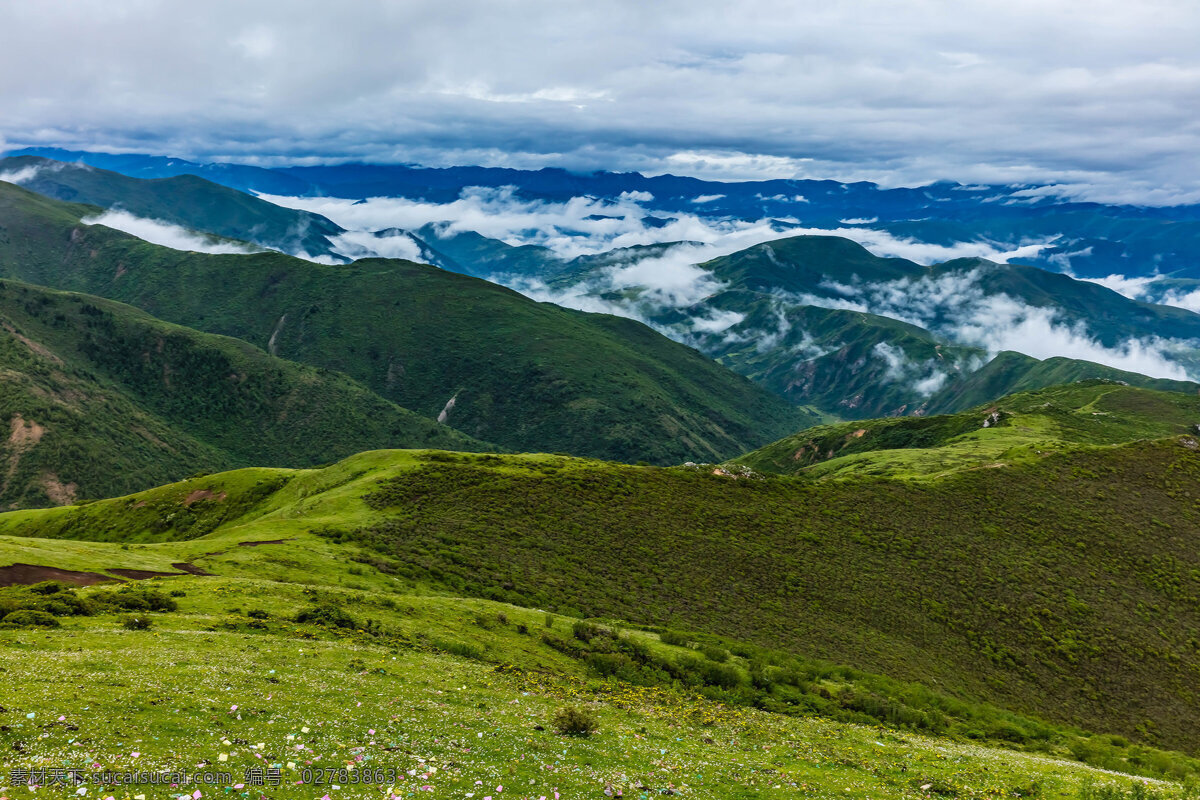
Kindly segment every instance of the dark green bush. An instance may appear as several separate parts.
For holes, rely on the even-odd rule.
[[[310,623],[336,628],[351,629],[358,627],[354,618],[347,612],[339,607],[332,604],[327,603],[310,607],[299,612],[295,618],[295,622]]]
[[[3,622],[20,627],[40,627],[55,628],[60,627],[60,623],[52,614],[42,611],[26,609],[10,612],[3,617]]]
[[[97,607],[130,611],[142,611],[171,612],[177,610],[177,603],[170,597],[160,590],[144,587],[136,587],[126,586],[116,591],[98,592],[91,596],[92,601]]]
[[[665,644],[676,646],[687,646],[689,642],[687,635],[671,630],[663,630],[660,634],[660,640]]]
[[[588,711],[575,707],[565,707],[557,712],[551,722],[554,728],[560,733],[565,735],[588,736],[597,730],[598,726],[596,718]]]
[[[122,623],[123,627],[129,630],[149,630],[152,626],[152,621],[150,617],[146,615],[129,615],[123,619]]]

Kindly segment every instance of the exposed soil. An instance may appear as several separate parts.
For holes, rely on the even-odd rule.
[[[239,542],[239,546],[246,547],[255,547],[265,545],[281,544],[295,539],[288,538],[290,539],[265,540],[253,541],[247,541]]]
[[[201,567],[185,562],[174,562],[171,566],[176,569],[189,574],[201,576],[212,576],[212,574]]]
[[[42,486],[48,498],[57,506],[70,505],[76,501],[78,486],[74,483],[63,483],[55,473],[45,473],[42,478]]]
[[[91,572],[75,571],[43,566],[17,563],[9,566],[0,567],[0,587],[20,585],[30,585],[49,580],[59,581],[84,586],[116,580],[108,575]]]
[[[123,568],[108,568],[107,572],[126,578],[137,580],[147,579],[157,577],[176,576],[184,573],[165,572]]]
[[[213,499],[217,501],[223,501],[228,495],[224,492],[215,495],[211,490],[205,489],[192,491],[183,502],[184,506],[189,506],[201,500]]]

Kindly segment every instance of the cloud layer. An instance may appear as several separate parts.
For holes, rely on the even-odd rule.
[[[168,222],[140,217],[123,210],[111,209],[101,214],[81,219],[84,224],[101,225],[128,233],[145,241],[177,250],[213,254],[244,254],[262,251],[261,249],[198,233]]]
[[[813,176],[908,185],[941,178],[980,183],[1050,183],[1059,195],[1161,203],[1200,199],[1200,130],[1194,124],[1194,99],[1200,91],[1200,8],[1186,0],[1078,3],[1071,0],[944,0],[899,4],[886,0],[822,3],[785,0],[550,3],[541,0],[384,3],[354,0],[335,5],[291,0],[182,4],[158,0],[7,3],[6,36],[0,51],[0,136],[14,146],[37,144],[285,162],[350,159],[643,170],[722,178]]]

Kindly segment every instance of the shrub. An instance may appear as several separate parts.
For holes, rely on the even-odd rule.
[[[256,619],[267,619],[270,617],[269,613],[261,609],[252,609],[247,612],[247,616]]]
[[[125,617],[122,623],[123,627],[129,630],[149,630],[152,626],[152,621],[150,617],[146,615],[130,615]]]
[[[352,629],[358,627],[356,622],[351,615],[339,607],[332,604],[327,604],[316,605],[301,611],[295,617],[295,622],[317,624],[337,628]]]
[[[552,720],[552,724],[558,732],[565,735],[588,736],[597,730],[598,724],[594,716],[586,710],[575,707],[565,707],[557,712]]]
[[[685,635],[675,631],[669,630],[663,630],[660,634],[660,640],[665,644],[675,646],[687,646],[689,640]]]
[[[158,589],[124,587],[114,592],[105,592],[94,594],[91,598],[95,604],[128,611],[144,611],[171,612],[177,610],[177,603],[170,597]]]
[[[587,642],[599,637],[611,637],[612,633],[609,629],[590,623],[582,621],[577,621],[572,628],[574,637],[580,641]]]
[[[58,581],[45,581],[29,586],[29,591],[41,595],[49,595],[58,593],[67,590],[66,584]]]
[[[697,649],[708,659],[713,662],[722,663],[727,662],[730,656],[728,651],[723,648],[712,645],[702,644]]]
[[[38,627],[55,628],[60,627],[58,620],[48,612],[26,609],[10,612],[3,618],[3,622],[12,625],[23,627]]]

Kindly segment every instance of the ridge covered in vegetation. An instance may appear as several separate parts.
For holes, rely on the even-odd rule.
[[[169,250],[101,226],[80,224],[89,209],[57,202],[0,182],[0,273],[33,283],[95,294],[132,304],[164,320],[253,342],[275,355],[345,373],[392,402],[426,416],[439,417],[470,436],[516,450],[550,451],[664,464],[693,460],[722,460],[823,419],[821,415],[792,405],[704,356],[629,319],[572,311],[533,300],[485,281],[406,261],[369,259],[342,266],[325,266],[274,253],[220,256]]]
[[[397,407],[344,376],[274,358],[244,342],[167,324],[131,307],[96,297],[48,290],[10,281],[0,281],[0,401],[5,433],[0,445],[0,508],[50,505],[132,492],[200,472],[252,465],[303,466],[326,463],[362,450],[382,446],[434,446],[450,449],[493,449],[446,426]]]
[[[1142,389],[1107,380],[1091,380],[1012,395],[966,412],[949,415],[889,418],[836,424],[808,429],[733,460],[732,464],[766,472],[823,477],[871,476],[902,477],[930,477],[964,469],[1006,466],[1081,445],[1107,445],[1185,434],[1200,434],[1200,395]]]
[[[361,454],[323,472],[273,473],[277,489],[252,472],[215,476],[145,495],[47,511],[29,511],[0,516],[0,534],[105,541],[205,541],[200,534],[275,540],[316,536],[360,550],[396,576],[467,594],[579,616],[605,616],[718,634],[938,687],[961,697],[1168,747],[1191,748],[1197,737],[1194,686],[1200,671],[1200,568],[1193,533],[1200,528],[1200,457],[1195,439],[1183,436],[1118,446],[1082,447],[1000,469],[963,471],[923,484],[869,479],[820,483],[788,478],[741,477],[711,468],[632,467],[559,457],[380,452]],[[226,497],[181,514],[181,502],[198,489]],[[241,494],[236,485],[267,494],[224,514]]]

